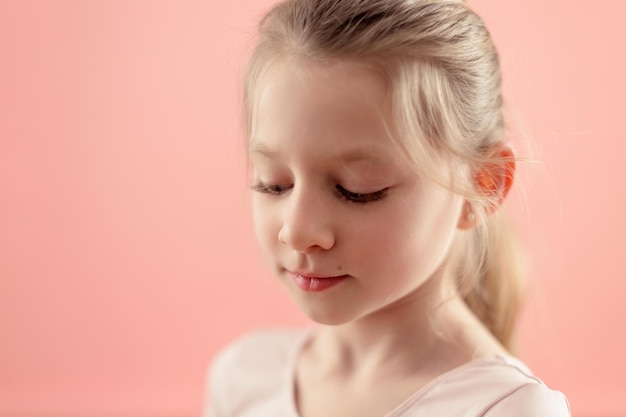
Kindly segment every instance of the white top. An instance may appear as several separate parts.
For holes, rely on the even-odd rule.
[[[384,417],[430,416],[435,417],[494,417],[498,416],[515,417],[570,417],[569,406],[564,394],[552,390],[534,376],[524,364],[514,357],[493,355],[476,359],[440,375],[408,398]],[[294,401],[295,364],[297,355],[309,332],[301,330],[274,330],[258,332],[245,336],[228,346],[216,356],[211,367],[209,377],[209,397],[205,409],[205,417],[299,417]]]

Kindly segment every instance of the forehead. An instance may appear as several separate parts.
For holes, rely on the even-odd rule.
[[[260,79],[253,100],[250,131],[250,150],[276,148],[282,140],[305,138],[311,140],[319,146],[330,143],[337,150],[344,144],[356,154],[363,154],[368,151],[358,151],[354,148],[380,147],[384,141],[388,146],[393,123],[390,114],[390,101],[385,77],[371,66],[361,62],[349,61],[322,62],[292,58],[287,58],[279,61],[270,66]]]
[[[372,63],[365,60],[351,59],[312,59],[294,56],[287,56],[278,58],[269,64],[261,79],[260,87],[266,87],[280,79],[287,82],[318,87],[324,86],[336,91],[346,93],[350,92],[354,93],[358,91],[362,94],[371,95],[385,94],[387,86],[384,72]]]

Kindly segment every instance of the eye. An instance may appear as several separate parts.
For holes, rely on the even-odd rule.
[[[265,184],[258,182],[251,187],[252,190],[257,192],[274,195],[279,195],[283,193],[293,186],[289,184]]]
[[[351,202],[363,204],[375,201],[380,200],[386,196],[389,187],[370,193],[356,193],[348,190],[340,185],[336,185],[336,189],[339,191],[341,198]]]

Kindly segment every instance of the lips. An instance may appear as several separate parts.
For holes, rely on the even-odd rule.
[[[320,292],[335,286],[341,283],[348,277],[347,275],[337,276],[313,276],[313,274],[305,274],[290,271],[291,278],[295,285],[305,292]]]

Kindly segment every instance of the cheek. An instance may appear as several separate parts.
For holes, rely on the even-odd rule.
[[[257,240],[261,246],[266,239],[265,237],[267,234],[268,224],[268,220],[266,211],[263,206],[258,200],[258,198],[253,197],[252,202],[252,207],[253,223],[255,235]]]
[[[458,220],[462,207],[462,198],[450,195],[442,196],[434,194],[432,198],[422,205],[419,215],[421,220],[415,222],[413,232],[409,239],[414,247],[414,256],[418,261],[418,267],[424,272],[429,274],[440,268],[448,257],[453,240],[456,235]]]
[[[342,236],[348,245],[347,252],[356,264],[361,263],[370,271],[384,272],[391,268],[399,267],[398,261],[406,258],[405,253],[410,252],[415,253],[412,244],[411,230],[413,223],[401,213],[397,211],[385,211],[376,216],[356,217],[351,218],[350,223],[346,222],[346,229],[347,233]]]
[[[435,195],[428,199],[418,198],[399,201],[392,207],[378,218],[374,218],[362,223],[360,227],[354,224],[356,232],[354,236],[360,250],[353,253],[359,253],[368,264],[370,268],[390,268],[396,271],[429,270],[436,268],[446,255],[455,234],[456,226],[462,205],[462,199],[452,198],[439,198]]]
[[[252,209],[254,230],[257,241],[263,250],[268,250],[277,239],[278,233],[280,227],[278,219],[276,217],[276,209],[269,206],[267,202],[263,200],[262,196],[254,196],[252,200]]]

